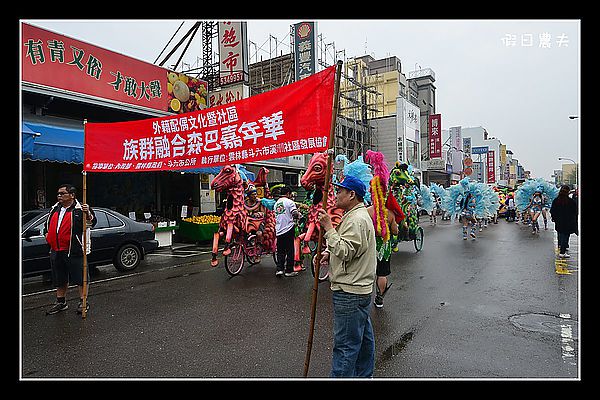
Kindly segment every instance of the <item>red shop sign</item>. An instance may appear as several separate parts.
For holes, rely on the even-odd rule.
[[[208,88],[206,82],[145,62],[40,28],[23,23],[21,52],[22,70],[22,81],[36,86],[47,87],[77,93],[96,99],[103,99],[113,102],[123,103],[165,112],[180,113],[204,109],[207,105]]]

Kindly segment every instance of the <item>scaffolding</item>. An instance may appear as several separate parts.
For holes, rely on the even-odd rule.
[[[377,104],[382,101],[382,93],[377,90],[377,82],[376,78],[368,74],[367,64],[360,58],[343,59],[342,81],[340,83],[340,108],[336,133],[336,154],[345,154],[348,159],[354,160],[361,155],[365,155],[367,150],[377,150],[377,134],[376,130],[369,121],[383,114],[383,110],[378,108]]]
[[[335,153],[345,155],[348,159],[353,160],[371,150],[377,149],[377,130],[369,121],[383,115],[383,93],[378,90],[379,74],[369,75],[368,64],[365,60],[366,56],[347,59],[345,49],[337,51],[334,42],[326,43],[323,34],[318,34],[317,39],[317,71],[334,65],[339,58],[343,63],[342,79],[340,83],[340,109],[335,129]],[[250,94],[253,95],[281,87],[295,81],[292,27],[290,27],[288,52],[284,54],[280,47],[285,48],[287,43],[272,35],[259,47],[253,42],[249,41],[249,61],[254,57],[254,63],[249,65],[249,80]],[[162,61],[160,66],[166,62],[190,35],[191,36],[181,55],[174,66],[176,68],[189,46],[197,30],[201,27],[202,43],[202,65],[196,68],[186,69],[186,73],[197,72],[197,78],[207,81],[210,92],[220,86],[218,53],[214,51],[218,46],[218,21],[202,21],[196,23]],[[258,62],[258,51],[265,52],[268,41],[268,58],[264,61],[262,54]],[[172,40],[183,25],[182,23],[171,39]],[[163,50],[165,51],[171,40]]]
[[[213,61],[213,44],[216,40],[218,35],[218,22],[214,21],[202,21],[202,66],[197,77],[207,81],[209,90],[214,90],[215,88],[220,86],[219,77],[219,65],[218,56],[216,61]]]

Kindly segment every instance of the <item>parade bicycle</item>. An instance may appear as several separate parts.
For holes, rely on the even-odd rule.
[[[234,235],[229,246],[231,253],[224,257],[224,266],[229,275],[234,276],[239,274],[243,268],[246,261],[250,267],[260,263],[264,255],[271,254],[276,265],[277,263],[277,254],[275,246],[274,244],[272,249],[265,249],[263,245],[259,242],[255,230],[250,233],[243,231]]]
[[[398,240],[394,244],[393,248],[397,248],[397,243],[402,242],[408,242],[413,241],[415,249],[417,252],[421,251],[423,247],[424,237],[424,232],[422,227],[417,225],[417,226],[411,228],[410,225],[408,229],[401,230],[398,235]]]

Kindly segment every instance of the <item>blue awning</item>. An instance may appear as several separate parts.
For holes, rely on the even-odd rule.
[[[22,122],[23,156],[26,159],[41,161],[61,162],[79,164],[83,164],[84,148],[84,133],[83,129],[69,128],[46,124],[27,122]],[[212,174],[216,175],[221,171],[222,167],[205,167],[194,169],[182,170],[182,172]],[[255,174],[240,165],[240,169],[252,182],[255,178]]]
[[[38,123],[27,122],[23,122],[23,148],[24,158],[32,160],[83,164],[83,129],[75,129]],[[29,140],[33,142],[32,148],[25,146],[30,146]],[[34,133],[34,134],[25,133],[25,129]],[[25,139],[26,135],[30,139]]]
[[[34,140],[35,136],[39,135],[28,127],[25,123],[22,123],[22,152],[30,157],[33,153],[34,147]]]

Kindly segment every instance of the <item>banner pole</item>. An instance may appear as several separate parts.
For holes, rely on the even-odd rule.
[[[323,194],[322,207],[327,212],[327,201],[329,188],[331,180],[335,133],[335,129],[338,113],[340,84],[341,76],[342,60],[337,60],[336,75],[334,88],[334,92],[332,116],[332,120],[330,130],[328,147],[327,170],[325,178],[325,193]],[[315,269],[312,293],[309,333],[306,352],[303,377],[307,378],[313,341],[316,312],[316,308],[319,280],[320,264],[323,239],[323,229],[319,228],[317,251],[315,257],[314,267]]]
[[[83,233],[82,237],[83,245],[83,286],[82,290],[83,294],[82,305],[82,319],[86,319],[87,313],[87,287],[88,285],[87,278],[87,215],[88,214],[84,213],[83,218]],[[87,204],[87,174],[85,170],[85,165],[82,172],[83,176],[82,195],[82,200],[83,204]],[[84,125],[84,157],[83,161],[85,162],[85,133],[86,129],[87,119],[84,119],[83,123]]]

